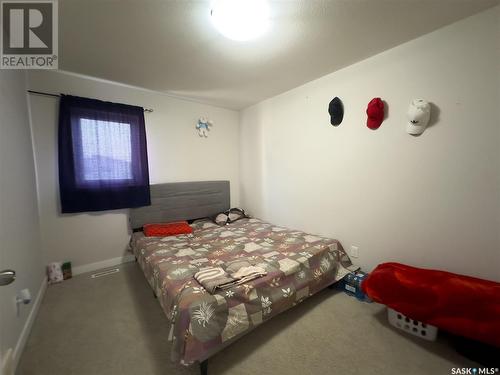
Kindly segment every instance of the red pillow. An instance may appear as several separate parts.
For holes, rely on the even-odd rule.
[[[164,223],[150,224],[145,224],[143,227],[143,231],[146,236],[162,237],[171,236],[182,234],[189,234],[193,232],[193,230],[189,224],[185,221],[181,221],[179,222]]]

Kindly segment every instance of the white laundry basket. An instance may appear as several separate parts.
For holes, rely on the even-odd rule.
[[[389,323],[395,327],[411,334],[419,337],[429,341],[435,341],[437,336],[438,328],[434,326],[412,319],[388,307],[388,317]]]

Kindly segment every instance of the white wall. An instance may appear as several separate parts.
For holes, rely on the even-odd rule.
[[[232,206],[237,205],[239,200],[238,142],[239,138],[238,112],[174,98],[155,92],[59,72],[39,71],[29,71],[28,80],[30,90],[69,94],[142,106],[146,108],[154,108],[154,113],[145,113],[150,177],[151,183],[204,180],[230,180]],[[123,257],[129,238],[127,209],[88,214],[60,215],[58,189],[57,142],[58,99],[31,94],[32,125],[35,148],[35,156],[38,173],[38,192],[40,204],[40,216],[43,246],[47,254],[46,261],[72,261],[77,270],[85,270],[110,264],[106,260]],[[195,127],[196,120],[203,115],[214,121],[214,126],[206,140],[198,137]],[[81,268],[95,263],[99,264]]]
[[[28,319],[34,304],[21,306],[19,317],[16,313],[15,295],[24,288],[29,288],[34,298],[37,296],[45,279],[37,210],[35,173],[27,102],[25,73],[21,71],[10,71],[0,70],[0,270],[7,268],[17,271],[16,281],[8,286],[0,287],[0,358],[4,358],[8,348],[15,350],[15,361],[17,360],[29,329],[24,327],[31,322]]]
[[[241,169],[241,205],[254,214],[272,222],[338,238],[346,249],[355,244],[360,247],[360,257],[354,261],[369,270],[380,262],[397,261],[420,266],[438,268],[500,281],[500,143],[500,97],[499,6],[434,32],[243,110],[240,117]],[[422,97],[433,103],[432,125],[421,137],[412,137],[405,132],[405,116],[410,99]],[[388,103],[388,117],[375,132],[366,127],[366,105],[374,97],[380,97]],[[328,103],[336,95],[343,100],[345,111],[343,123],[336,129],[329,124]]]

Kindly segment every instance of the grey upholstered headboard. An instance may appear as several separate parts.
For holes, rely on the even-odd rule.
[[[229,181],[201,181],[197,182],[182,182],[151,185],[151,205],[137,208],[130,209],[130,215],[129,219],[131,228],[134,229],[140,228],[147,223],[152,223],[169,222],[179,220],[188,220],[206,217],[230,209],[230,186]]]

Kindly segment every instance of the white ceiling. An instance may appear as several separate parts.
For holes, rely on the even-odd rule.
[[[271,0],[272,29],[261,38],[248,42],[235,42],[221,36],[210,24],[210,1],[134,0],[59,0],[60,69],[115,81],[190,98],[198,101],[235,109],[242,108],[310,81],[499,3],[495,0],[305,0],[296,1]]]

